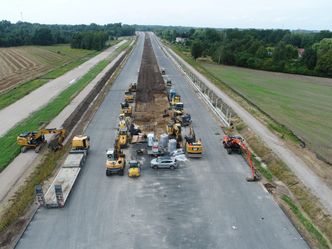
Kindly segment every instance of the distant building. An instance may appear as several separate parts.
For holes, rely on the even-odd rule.
[[[176,43],[185,43],[187,40],[187,38],[180,37],[176,37],[176,41],[175,39]]]
[[[304,54],[305,50],[304,48],[299,48],[297,49],[298,51],[298,58],[302,58]]]

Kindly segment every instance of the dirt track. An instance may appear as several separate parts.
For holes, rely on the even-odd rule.
[[[154,53],[149,35],[146,34],[141,65],[138,78],[135,111],[135,122],[141,127],[144,132],[154,132],[157,136],[164,133],[168,118],[163,118],[164,110],[169,107],[166,91],[165,84],[163,79]]]

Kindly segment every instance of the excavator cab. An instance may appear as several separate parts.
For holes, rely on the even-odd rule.
[[[126,102],[121,103],[121,114],[124,114],[126,116],[131,116],[132,114],[132,108],[129,104],[128,101],[124,101]]]
[[[234,152],[241,153],[242,151],[241,146],[242,148],[242,142],[243,144],[244,140],[241,136],[237,135],[225,135],[223,139],[223,145],[226,150],[227,150],[228,154],[232,154]]]
[[[197,140],[194,132],[192,128],[190,126],[189,134],[185,136],[185,151],[187,156],[189,157],[196,158],[200,158],[202,157],[203,147],[201,140]]]
[[[181,96],[179,95],[175,95],[171,100],[171,105],[174,106],[178,103],[181,103]]]
[[[179,116],[183,115],[184,110],[184,106],[182,102],[177,102],[179,103],[176,103],[173,107],[175,115]]]

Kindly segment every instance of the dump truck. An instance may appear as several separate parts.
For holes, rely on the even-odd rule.
[[[76,136],[72,139],[72,148],[50,186],[44,195],[41,185],[37,185],[35,189],[37,198],[37,200],[41,206],[48,208],[60,208],[64,207],[67,200],[78,176],[86,160],[90,146],[90,140],[89,136],[82,135]]]

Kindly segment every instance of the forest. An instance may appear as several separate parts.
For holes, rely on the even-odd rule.
[[[135,34],[135,28],[131,26],[118,23],[102,25],[93,24],[87,25],[51,25],[34,23],[22,22],[13,23],[4,20],[0,22],[0,47],[8,47],[28,45],[46,45],[70,43],[73,48],[79,48],[100,50],[104,48],[107,40],[115,39],[120,36],[129,36]]]
[[[155,31],[158,35],[172,43],[176,43],[176,38],[182,37],[181,42],[177,42],[179,48],[185,50],[189,50],[194,59],[201,57],[209,57],[216,63],[272,71],[332,77],[332,32],[328,31],[309,31],[295,30],[297,31],[274,29],[267,30],[251,29],[224,29],[220,30],[208,28],[200,28],[196,29],[192,28],[186,30],[173,28],[165,28]]]

